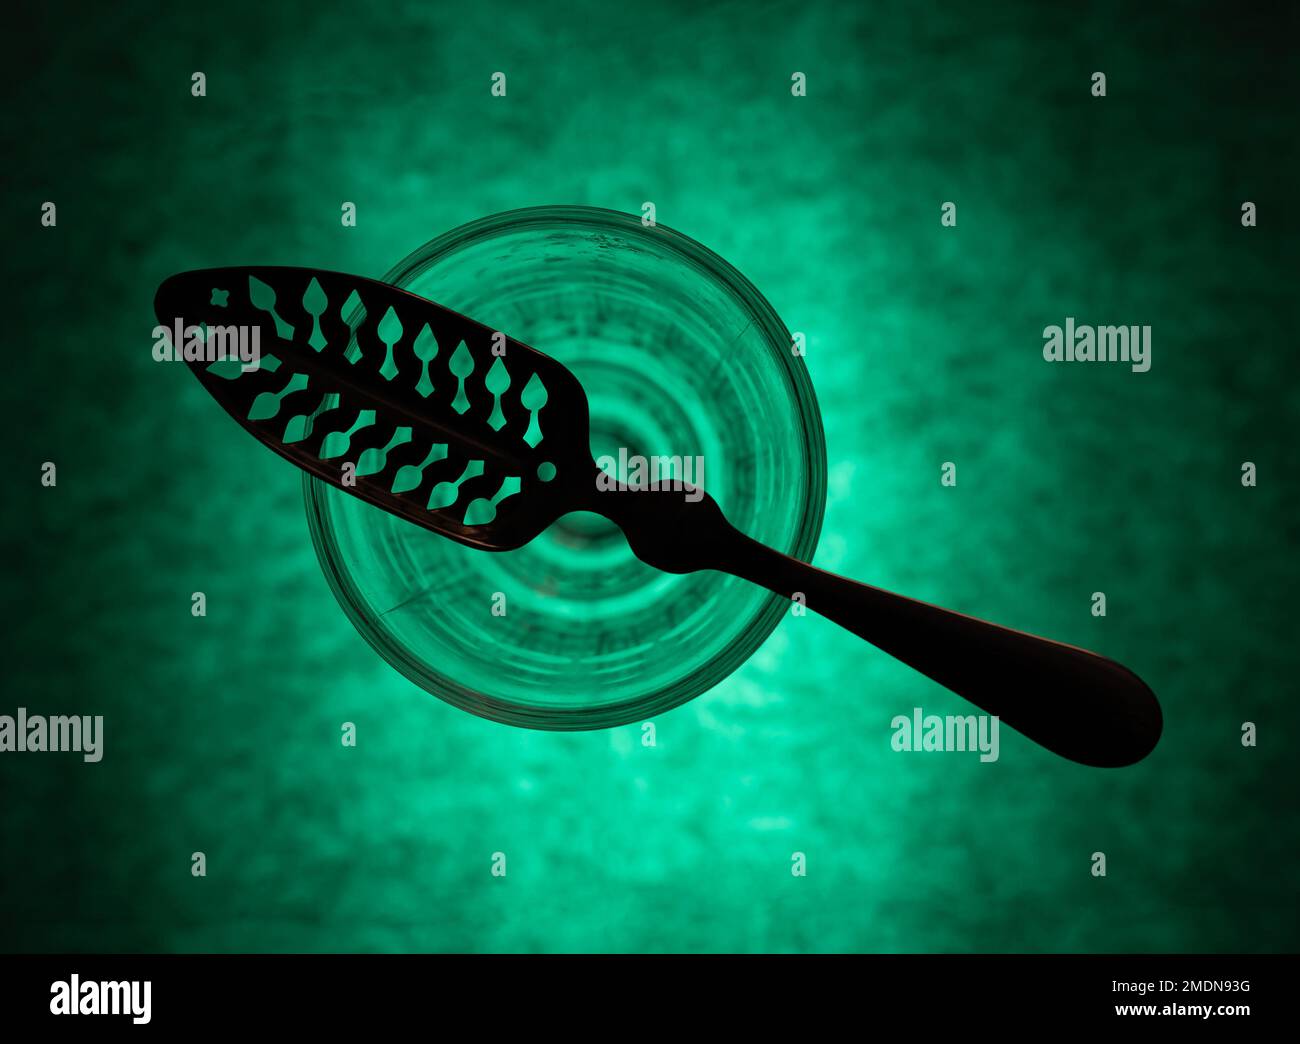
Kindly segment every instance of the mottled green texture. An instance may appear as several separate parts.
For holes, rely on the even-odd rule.
[[[95,766],[70,755],[0,755],[0,943],[9,948],[138,950],[1271,950],[1295,948],[1296,547],[1296,28],[1224,4],[1157,16],[1114,3],[1077,14],[1057,5],[565,4],[368,5],[355,10],[235,1],[193,8],[44,5],[8,15],[11,50],[3,130],[6,317],[5,711],[107,714],[107,755]],[[481,215],[530,204],[583,203],[636,213],[651,199],[662,221],[709,246],[746,274],[808,343],[830,457],[829,504],[817,564],[906,593],[1092,647],[1132,664],[1164,699],[1168,727],[1156,753],[1135,769],[1105,773],[1062,762],[1004,730],[1001,761],[892,753],[888,720],[917,706],[947,714],[963,703],[816,616],[787,620],[747,665],[712,692],[657,720],[658,747],[644,750],[637,726],[578,735],[519,731],[448,708],[400,677],[369,650],[333,601],[307,538],[298,473],[239,431],[185,370],[149,359],[152,291],[172,271],[232,263],[305,263],[377,276],[431,235]],[[1065,318],[1153,325],[1152,372],[1046,365],[1040,330]],[[59,463],[57,489],[38,486],[41,461]],[[1241,721],[1259,723],[1259,748],[1239,746]],[[1241,461],[1259,464],[1259,488],[1239,486]],[[58,228],[39,227],[42,201],[58,202]],[[942,201],[958,202],[958,228],[939,227]],[[358,723],[359,747],[339,746],[340,722]],[[1244,199],[1259,204],[1259,228],[1239,226]],[[192,70],[207,72],[208,98],[189,96]],[[358,227],[339,226],[341,201],[358,203]],[[959,464],[958,488],[939,487],[944,460]],[[208,593],[208,618],[190,618],[193,590]],[[190,878],[193,850],[207,852],[209,877]],[[1089,616],[1090,593],[1109,594],[1106,619]],[[1108,72],[1108,98],[1087,93],[1096,69]],[[808,97],[790,97],[792,71],[808,73]],[[493,71],[508,73],[507,98],[489,97]],[[808,877],[790,876],[791,852],[807,852]],[[508,878],[488,875],[496,850],[508,853]],[[1088,874],[1096,850],[1110,858],[1106,880]]]

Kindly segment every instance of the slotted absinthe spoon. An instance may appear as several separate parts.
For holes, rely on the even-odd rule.
[[[240,424],[270,449],[328,483],[415,524],[481,550],[504,551],[521,547],[569,511],[593,511],[620,525],[636,557],[671,574],[720,569],[787,597],[802,592],[809,607],[965,698],[1051,751],[1089,766],[1119,767],[1142,760],[1156,745],[1164,724],[1159,703],[1144,682],[1126,667],[1090,651],[993,624],[833,575],[753,541],[728,523],[714,500],[702,490],[608,488],[590,452],[588,399],[578,380],[559,362],[512,338],[407,291],[364,277],[301,267],[229,267],[184,272],[166,279],[154,298],[156,315],[203,386]],[[244,349],[246,361],[260,348],[259,366],[217,358]]]

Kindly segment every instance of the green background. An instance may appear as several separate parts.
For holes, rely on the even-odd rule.
[[[42,950],[1248,951],[1294,949],[1297,515],[1295,511],[1296,25],[1237,4],[1138,12],[1127,5],[700,3],[267,4],[47,6],[8,13],[3,178],[5,336],[4,695],[0,712],[105,714],[106,756],[8,754],[0,757],[0,946]],[[658,746],[643,748],[638,726],[575,735],[519,731],[454,710],[407,682],[368,649],[333,601],[306,534],[299,474],[236,428],[189,374],[150,359],[153,291],[173,271],[227,264],[305,264],[378,276],[426,239],[483,214],[529,205],[576,202],[636,213],[650,199],[661,221],[711,247],[747,275],[807,342],[828,438],[829,499],[817,564],[900,592],[1099,650],[1134,667],[1163,699],[1167,732],[1153,756],[1128,771],[1087,770],[1003,730],[1001,760],[892,752],[888,721],[899,712],[965,713],[961,700],[817,617],[788,618],[744,668],[706,695],[656,720]],[[1041,329],[1070,315],[1082,322],[1152,324],[1153,369],[1043,363]],[[341,201],[358,203],[358,227],[340,226]],[[357,748],[339,745],[340,722],[357,722]],[[1241,747],[1241,722],[1258,723],[1259,747]],[[1108,97],[1089,95],[1092,71],[1108,73]],[[958,487],[939,486],[942,462],[958,463]],[[1259,227],[1240,226],[1242,201],[1258,204]],[[43,201],[58,203],[58,227],[40,227]],[[44,460],[58,463],[58,487],[39,485]],[[945,200],[958,203],[958,227],[939,226]],[[208,594],[207,618],[189,615],[194,590]],[[190,96],[192,71],[207,73],[207,98]],[[507,98],[489,96],[495,70],[508,74]],[[1258,488],[1240,486],[1245,460],[1258,464]],[[808,97],[790,96],[794,70],[807,73]],[[1108,594],[1106,618],[1090,615],[1092,591]],[[1107,853],[1108,877],[1090,875],[1092,852]],[[508,877],[488,873],[494,851],[508,855]],[[207,853],[208,877],[189,874],[195,850]],[[807,853],[807,877],[790,875],[794,851]]]

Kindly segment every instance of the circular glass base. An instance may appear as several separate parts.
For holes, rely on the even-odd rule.
[[[675,465],[707,489],[737,528],[764,543],[808,561],[816,545],[824,510],[826,462],[820,416],[803,361],[792,352],[790,335],[763,296],[726,262],[690,239],[628,215],[585,207],[544,207],[495,215],[442,235],[404,260],[383,279],[491,326],[559,360],[575,373],[590,398],[592,456],[684,458]],[[534,728],[585,730],[643,720],[707,691],[740,665],[770,635],[789,601],[719,571],[669,576],[638,561],[615,525],[592,513],[567,514],[524,548],[503,554],[475,550],[414,526],[306,475],[303,487],[313,540],[332,589],[361,633],[386,660],[430,693],[486,718]]]

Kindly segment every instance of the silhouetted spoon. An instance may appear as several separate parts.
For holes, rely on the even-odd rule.
[[[239,423],[274,451],[321,479],[404,519],[479,549],[502,551],[522,546],[564,514],[587,509],[619,524],[638,559],[670,573],[723,570],[789,598],[801,591],[808,606],[995,716],[1047,749],[1086,765],[1114,767],[1135,763],[1152,751],[1162,732],[1162,713],[1153,692],[1130,670],[1095,653],[990,623],[829,574],[755,542],[730,525],[711,496],[665,490],[597,489],[599,471],[590,453],[588,399],[576,378],[553,358],[421,297],[368,278],[297,267],[233,267],[184,272],[165,280],[155,298],[156,317],[168,329],[207,326],[206,337],[182,338],[180,349],[203,385]],[[236,344],[242,327],[246,349],[257,332],[263,365],[246,373],[238,364],[209,361],[218,345]]]

